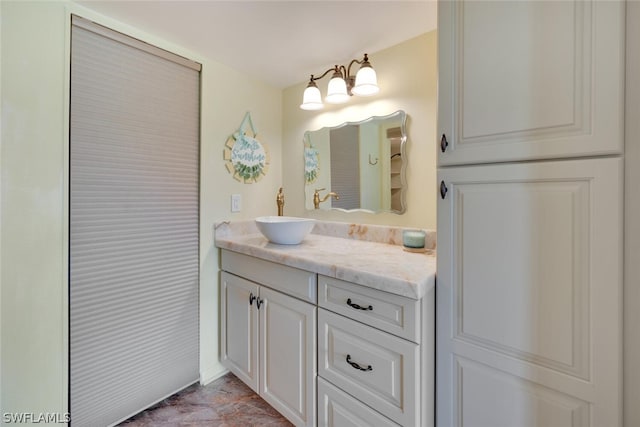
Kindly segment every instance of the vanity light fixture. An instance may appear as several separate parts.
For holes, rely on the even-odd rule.
[[[303,102],[300,106],[301,109],[308,110],[318,110],[323,108],[323,104],[320,91],[315,82],[326,76],[329,72],[334,71],[329,82],[325,99],[326,103],[338,104],[348,102],[350,95],[365,96],[370,96],[379,92],[376,73],[369,61],[368,56],[365,52],[363,60],[352,60],[346,68],[344,65],[336,66],[327,70],[317,78],[312,74],[303,95]],[[360,68],[354,77],[351,74],[351,68],[354,63],[361,64]]]

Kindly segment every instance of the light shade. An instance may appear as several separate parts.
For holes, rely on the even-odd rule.
[[[334,104],[339,104],[347,102],[349,100],[349,96],[347,90],[347,86],[345,81],[342,76],[339,72],[335,72],[328,85],[327,94],[325,98],[326,102]]]
[[[308,110],[318,110],[323,108],[323,105],[320,91],[314,81],[310,81],[307,87],[304,92],[303,97],[303,102],[300,106],[301,109]]]
[[[352,93],[359,96],[370,96],[379,93],[379,88],[377,84],[377,78],[375,70],[372,68],[368,62],[365,62],[356,74],[355,83],[354,87],[352,89]]]

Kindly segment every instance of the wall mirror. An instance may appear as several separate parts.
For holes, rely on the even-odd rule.
[[[386,116],[374,116],[358,122],[347,122],[334,127],[327,127],[304,133],[305,189],[305,205],[308,210],[319,209],[325,210],[334,209],[346,211],[391,212],[400,214],[405,211],[406,181],[405,177],[406,161],[405,148],[406,138],[406,113],[400,110]],[[337,197],[328,196],[332,191]],[[317,190],[319,196],[314,197]]]

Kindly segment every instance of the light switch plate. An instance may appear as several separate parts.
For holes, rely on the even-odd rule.
[[[239,212],[241,211],[242,199],[241,194],[232,194],[231,197],[231,212]]]

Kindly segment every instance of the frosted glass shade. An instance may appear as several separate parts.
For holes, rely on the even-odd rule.
[[[364,66],[360,68],[356,75],[354,87],[352,89],[352,93],[359,96],[370,96],[379,93],[379,88],[377,84],[377,76],[375,71],[372,67],[368,66]]]
[[[320,90],[318,88],[315,84],[308,86],[305,90],[303,94],[303,102],[300,106],[301,109],[308,110],[318,110],[323,108]]]
[[[347,92],[347,88],[345,80],[341,77],[335,75],[329,82],[327,91],[327,95],[324,100],[329,103],[336,104],[344,103],[349,100],[349,96]]]

